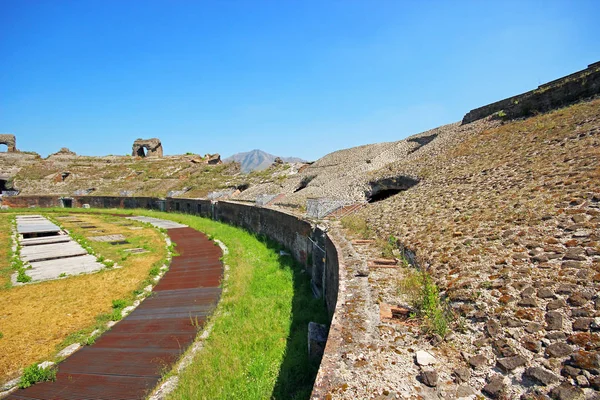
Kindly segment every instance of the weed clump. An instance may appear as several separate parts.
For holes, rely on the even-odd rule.
[[[441,300],[439,290],[429,274],[424,270],[410,270],[400,284],[400,291],[408,296],[415,311],[415,317],[423,319],[423,327],[426,332],[434,333],[444,337],[448,332],[451,316],[445,303]]]
[[[369,227],[366,220],[359,216],[353,215],[342,217],[341,222],[343,227],[349,231],[362,239],[368,239],[372,237],[373,233]]]
[[[54,381],[56,378],[56,369],[51,367],[44,368],[40,367],[36,364],[33,364],[26,368],[25,367],[23,374],[19,383],[19,388],[24,389],[29,387],[39,382],[50,381]]]

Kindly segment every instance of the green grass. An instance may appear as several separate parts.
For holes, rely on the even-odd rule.
[[[341,220],[342,226],[353,234],[357,236],[362,239],[370,239],[373,237],[373,233],[369,227],[366,220],[362,217],[357,215],[351,215],[342,218]]]
[[[56,378],[56,369],[52,367],[44,368],[40,368],[37,364],[33,364],[25,368],[22,376],[18,384],[19,388],[23,389],[29,387],[38,382],[49,381],[54,381]]]

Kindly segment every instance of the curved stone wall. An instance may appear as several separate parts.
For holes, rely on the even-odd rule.
[[[325,398],[329,386],[328,377],[334,364],[330,362],[336,351],[336,346],[341,336],[341,322],[335,316],[336,307],[339,308],[338,293],[343,283],[343,271],[340,267],[341,252],[336,240],[328,235],[326,230],[294,215],[272,209],[231,202],[213,202],[209,200],[177,198],[164,199],[144,197],[76,196],[65,198],[58,196],[15,196],[2,198],[2,205],[14,208],[41,207],[58,207],[69,206],[80,208],[88,205],[93,208],[134,208],[151,209],[159,211],[187,213],[209,218],[246,229],[259,235],[263,235],[275,241],[288,249],[294,258],[303,265],[311,277],[311,282],[314,294],[323,298],[330,317],[330,330],[323,360],[314,385],[312,399]]]

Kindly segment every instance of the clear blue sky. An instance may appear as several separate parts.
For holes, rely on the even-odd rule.
[[[539,84],[584,68],[600,58],[600,1],[484,1],[396,1],[259,0],[253,1],[55,0],[0,0],[0,132],[17,134],[17,148],[47,155],[64,146],[83,155],[129,154],[134,139],[160,137],[166,154],[219,152],[222,156],[258,148],[280,156],[297,156],[313,160],[335,150],[368,143],[399,140],[406,136],[461,119],[470,109],[534,88]]]

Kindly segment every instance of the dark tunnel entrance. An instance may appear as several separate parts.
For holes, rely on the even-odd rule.
[[[386,199],[410,188],[418,184],[420,180],[405,176],[397,176],[399,177],[386,178],[368,183],[372,189],[365,194],[368,202],[371,203],[381,201]]]

